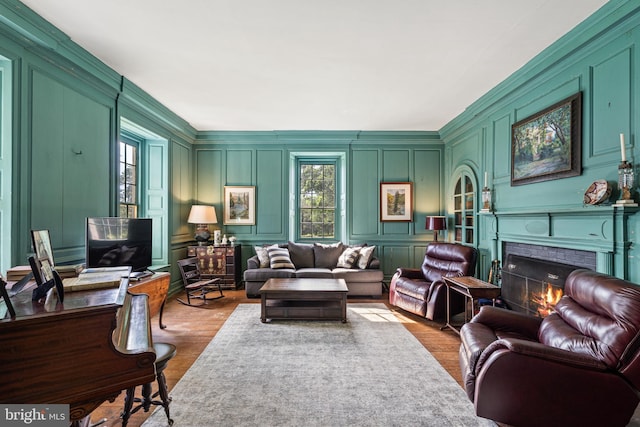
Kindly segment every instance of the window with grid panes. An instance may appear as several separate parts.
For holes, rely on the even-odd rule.
[[[336,162],[316,161],[312,162],[300,161],[298,175],[299,179],[298,186],[298,203],[299,225],[298,234],[300,239],[336,239]]]
[[[138,150],[137,145],[122,141],[119,144],[119,217],[137,218],[138,214]]]

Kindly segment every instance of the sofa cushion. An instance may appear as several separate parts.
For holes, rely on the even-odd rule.
[[[360,247],[346,247],[343,251],[341,255],[339,256],[338,261],[336,266],[340,268],[351,268],[355,265],[359,255]]]
[[[269,254],[270,262],[270,269],[295,269],[295,266],[292,262],[290,258],[289,252],[287,248],[283,248],[271,246],[267,248]]]
[[[306,244],[296,243],[289,241],[288,244],[288,248],[292,263],[298,268],[314,268],[314,252],[312,244]]]
[[[295,278],[333,278],[332,272],[330,269],[322,268],[304,268],[300,269],[297,269],[295,273]]]
[[[291,278],[296,277],[294,269],[282,269],[260,268],[255,269],[249,269],[245,270],[243,278],[245,282],[265,282],[271,278]]]
[[[332,270],[333,278],[338,279],[344,279],[348,283],[378,282],[383,282],[384,274],[382,270],[371,269],[367,269],[363,270],[350,268],[339,268],[339,267]]]
[[[363,246],[359,252],[359,256],[357,264],[359,269],[364,269],[368,268],[371,261],[373,257],[373,254],[377,246]]]
[[[343,251],[343,244],[340,242],[328,245],[324,244],[315,243],[313,248],[314,252],[315,266],[317,268],[327,268],[332,269],[336,267],[339,258]]]

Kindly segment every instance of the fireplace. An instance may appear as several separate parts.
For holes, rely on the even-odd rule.
[[[535,245],[527,245],[524,251],[521,244],[516,247],[511,246],[510,251],[507,255],[501,272],[502,299],[509,309],[540,317],[544,317],[551,313],[563,293],[566,278],[574,270],[580,268],[592,268],[595,264],[595,256],[591,256],[571,250],[565,250],[562,255],[553,253],[557,251],[563,252],[562,248],[551,248]],[[574,260],[569,260],[570,264],[547,260],[551,258],[565,260],[573,255]],[[538,254],[546,255],[548,259],[542,259],[531,256]],[[518,252],[526,254],[521,256]]]

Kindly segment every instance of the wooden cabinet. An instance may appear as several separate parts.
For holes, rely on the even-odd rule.
[[[207,278],[211,278],[216,277],[222,279],[222,287],[228,289],[238,289],[242,279],[240,266],[241,258],[241,246],[189,246],[187,252],[188,257],[197,257],[199,264],[201,274]]]
[[[454,198],[454,241],[460,243],[473,245],[475,242],[474,236],[475,218],[475,210],[476,206],[475,199],[475,192],[476,187],[474,178],[463,172],[456,182],[453,196]]]

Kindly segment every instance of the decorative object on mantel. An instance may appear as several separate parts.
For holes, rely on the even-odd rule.
[[[214,246],[220,246],[221,244],[221,231],[219,230],[215,230],[214,233]]]
[[[624,138],[624,134],[620,133],[621,157],[621,162],[618,168],[618,181],[620,192],[620,197],[613,206],[630,207],[635,207],[639,205],[634,202],[631,192],[634,184],[634,172],[632,163],[626,160],[626,154]]]
[[[482,200],[483,206],[481,210],[481,212],[491,212],[491,203],[492,201],[491,190],[488,186],[488,174],[485,170],[484,177],[484,186],[482,189]]]
[[[607,181],[602,179],[595,181],[589,186],[584,195],[584,204],[597,205],[607,201],[610,196],[612,191],[611,187]]]
[[[446,229],[446,220],[444,216],[427,216],[426,219],[425,229],[434,231],[434,241],[437,242],[438,240],[438,231]]]
[[[198,243],[200,245],[205,245],[210,238],[210,233],[208,228],[208,224],[217,224],[217,218],[215,210],[215,207],[203,205],[192,205],[187,222],[193,224],[197,224],[194,238]]]
[[[228,239],[230,244],[232,245],[230,246],[235,246],[235,243],[237,239],[235,236],[230,236]]]

